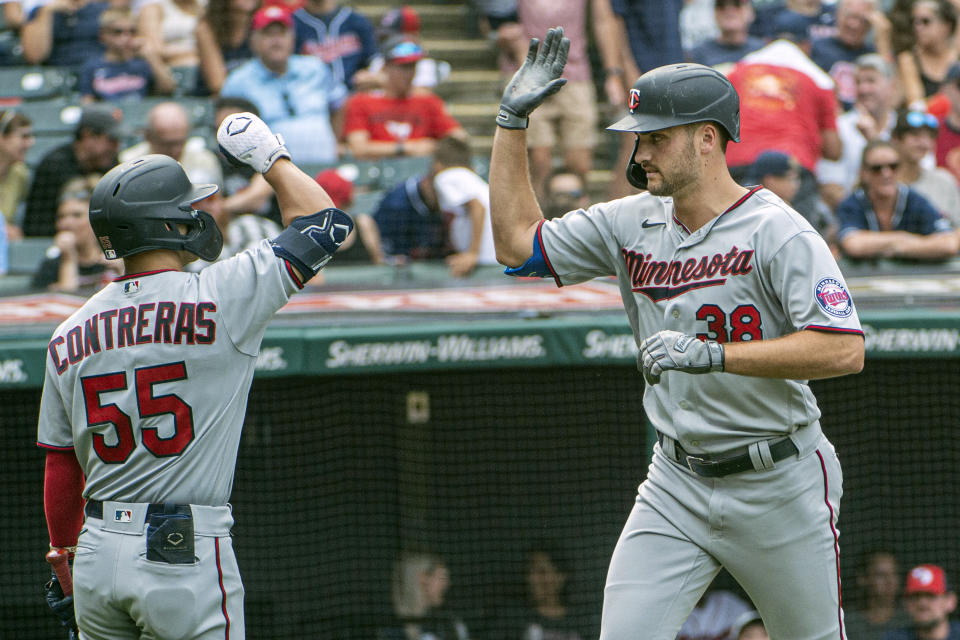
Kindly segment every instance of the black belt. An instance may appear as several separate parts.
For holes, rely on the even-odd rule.
[[[674,460],[700,476],[712,478],[720,477],[755,469],[754,465],[749,452],[736,455],[725,456],[721,454],[716,455],[706,454],[692,455],[686,452],[678,442],[674,440],[675,453]],[[769,445],[771,457],[774,463],[799,453],[797,446],[790,438],[784,438]],[[658,432],[658,440],[663,448],[663,435]]]
[[[146,515],[147,519],[151,514],[158,513],[174,513],[190,515],[192,512],[189,504],[179,504],[169,505],[161,503],[153,503],[148,505]],[[88,500],[84,508],[85,517],[103,519],[103,502],[94,500]]]

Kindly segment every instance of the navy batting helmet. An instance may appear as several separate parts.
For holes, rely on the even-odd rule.
[[[93,191],[90,203],[90,223],[107,258],[112,259],[156,249],[185,250],[207,261],[214,261],[222,251],[223,237],[211,214],[193,209],[193,203],[208,197],[218,190],[218,186],[213,184],[192,185],[179,162],[165,155],[152,154],[116,166],[103,176]],[[186,225],[187,231],[182,234],[177,225]]]
[[[730,81],[720,72],[704,65],[689,63],[682,63],[659,67],[642,74],[630,91],[628,101],[629,114],[606,128],[612,131],[647,133],[680,125],[702,122],[715,122],[724,130],[732,141],[740,142],[740,109],[739,96]],[[627,176],[630,182],[639,188],[646,189],[645,173],[633,160],[633,155],[627,169]]]

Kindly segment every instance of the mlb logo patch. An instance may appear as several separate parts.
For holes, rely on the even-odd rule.
[[[120,509],[116,509],[114,516],[114,522],[123,523],[128,523],[132,521],[132,510]]]
[[[818,304],[824,312],[832,316],[842,318],[849,317],[853,311],[853,304],[852,299],[848,292],[841,282],[834,278],[824,278],[816,284],[815,295]]]
[[[140,284],[139,280],[133,280],[124,282],[123,287],[123,292],[128,295],[130,295],[139,292],[140,288]]]

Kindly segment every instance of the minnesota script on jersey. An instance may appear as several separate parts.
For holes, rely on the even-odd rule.
[[[825,241],[806,220],[770,191],[757,187],[701,228],[691,234],[674,215],[672,199],[641,194],[579,210],[541,224],[538,234],[550,272],[560,286],[603,276],[616,276],[635,339],[639,342],[664,328],[723,342],[776,338],[804,329],[862,334],[856,310],[840,271]],[[687,444],[696,452],[719,452],[790,432],[819,419],[820,411],[806,381],[751,377],[725,373],[697,375],[668,371],[658,385],[646,387],[644,407],[650,421],[660,431]]]
[[[49,344],[38,437],[41,447],[74,450],[86,477],[85,499],[176,503],[218,506],[228,503],[250,384],[267,322],[298,288],[266,240],[250,250],[214,264],[196,274],[171,270],[126,276],[106,286],[57,328]]]

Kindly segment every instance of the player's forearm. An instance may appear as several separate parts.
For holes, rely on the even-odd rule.
[[[260,174],[255,174],[251,179],[249,185],[224,199],[222,205],[225,211],[231,214],[255,213],[264,205],[273,193],[271,187]]]
[[[73,450],[65,451],[48,451],[46,455],[44,489],[44,508],[51,545],[55,547],[71,547],[77,545],[77,537],[82,525],[83,513],[83,501],[82,494],[84,483],[82,471]]]
[[[530,180],[527,154],[525,130],[510,130],[498,127],[495,133],[489,174],[491,221],[497,259],[502,264],[515,267],[524,263],[532,254],[532,243],[537,225],[543,217]]]
[[[264,176],[276,194],[284,227],[288,226],[295,218],[316,213],[324,209],[334,207],[333,201],[322,187],[312,178],[301,170],[288,159],[282,158],[277,160]]]
[[[775,339],[726,343],[724,347],[724,371],[746,376],[802,380],[828,378],[857,373],[862,370],[864,359],[864,340],[860,334],[805,330]]]

